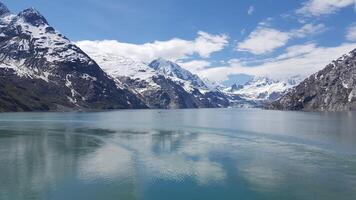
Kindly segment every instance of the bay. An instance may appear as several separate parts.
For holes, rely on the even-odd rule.
[[[68,199],[155,199],[328,199],[356,199],[356,112],[293,112],[252,109],[188,109],[184,110],[125,110],[105,112],[49,113],[0,113],[0,200],[45,199],[57,200]]]

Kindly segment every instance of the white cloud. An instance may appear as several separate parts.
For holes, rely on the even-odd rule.
[[[259,26],[257,27],[262,27],[263,26],[268,27],[266,26],[271,26],[271,24],[274,19],[273,17],[269,17],[265,19],[258,23]]]
[[[258,29],[252,32],[245,41],[238,43],[237,50],[240,51],[246,51],[250,52],[254,54],[261,54],[265,53],[270,52],[275,49],[283,46],[286,44],[290,37],[289,37],[288,33],[280,31],[275,29],[269,28],[258,28]]]
[[[290,31],[291,38],[292,37],[302,38],[312,34],[318,34],[325,31],[326,29],[325,25],[323,24],[305,24],[304,26],[299,29]]]
[[[229,75],[244,74],[256,76],[265,76],[276,79],[284,79],[298,75],[305,77],[310,75],[322,69],[333,60],[334,60],[356,48],[356,43],[347,43],[334,47],[318,47],[314,44],[309,44],[293,46],[287,48],[286,52],[280,55],[275,59],[270,59],[260,64],[251,66],[237,60],[229,61],[230,65],[226,66],[219,66],[206,69],[197,74],[215,81],[222,82],[228,79]]]
[[[203,57],[209,57],[211,53],[213,53],[222,50],[228,43],[228,37],[226,34],[220,35],[213,35],[205,32],[199,31],[198,33],[199,37],[197,37],[193,43],[192,47],[194,51]]]
[[[240,73],[234,73],[234,71],[233,67],[227,66],[221,66],[219,67],[214,67],[206,69],[207,70],[200,71],[197,73],[200,77],[210,79],[208,80],[216,82],[220,83],[229,79],[229,75],[238,74]]]
[[[282,31],[268,27],[263,26],[259,26],[256,30],[251,33],[250,34],[247,39],[237,44],[236,51],[246,51],[255,54],[262,54],[271,52],[276,49],[286,45],[289,40],[295,38],[300,38],[305,37],[310,34],[314,34],[319,33],[325,30],[325,26],[322,24],[306,24],[299,29],[293,29],[289,31]]]
[[[182,62],[178,62],[179,65],[188,70],[192,72],[192,73],[196,73],[207,68],[207,67],[211,66],[211,63],[209,61],[203,60],[190,60],[192,61]]]
[[[316,49],[316,44],[312,43],[308,44],[300,45],[297,45],[291,46],[286,49],[286,52],[278,56],[276,59],[279,60],[291,58],[304,55],[310,53]]]
[[[250,6],[248,9],[247,13],[249,14],[247,15],[252,15],[253,14],[255,10],[254,6]]]
[[[348,29],[347,31],[346,38],[348,41],[356,41],[356,23],[353,23]]]
[[[124,43],[114,40],[92,41],[79,41],[75,43],[85,51],[100,51],[104,53],[109,53],[131,58],[138,61],[149,62],[155,59],[160,57],[168,59],[175,61],[175,60],[187,58],[192,55],[196,54],[203,58],[208,58],[212,53],[220,51],[225,48],[228,44],[228,36],[224,34],[219,35],[215,35],[200,31],[199,30],[197,38],[193,40],[185,40],[177,38],[172,39],[167,41],[155,41],[151,43],[137,44]]]
[[[336,12],[342,8],[353,5],[354,3],[356,7],[356,5],[355,0],[308,0],[308,1],[304,3],[302,7],[296,11],[297,14],[301,14],[307,16],[319,16],[327,14],[331,14]]]

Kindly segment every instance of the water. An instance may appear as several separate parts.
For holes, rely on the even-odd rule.
[[[356,199],[356,113],[351,112],[337,113],[317,113],[227,109],[203,109],[199,110],[136,110],[88,113],[0,113],[0,200],[40,199],[49,200],[95,200],[168,199],[172,200],[193,199],[286,199],[290,200],[295,199]]]

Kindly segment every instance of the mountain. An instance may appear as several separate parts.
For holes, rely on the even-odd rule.
[[[200,77],[183,68],[177,64],[168,60],[162,58],[152,61],[148,66],[150,67],[159,73],[172,78],[179,82],[181,82],[189,91],[189,89],[198,88],[206,90],[208,89],[204,82],[200,79]]]
[[[198,102],[196,102],[194,97],[187,93],[183,87],[175,82],[167,78],[147,65],[143,63],[135,61],[129,58],[123,57],[115,54],[99,52],[91,49],[87,49],[83,46],[84,50],[94,59],[105,72],[122,85],[124,85],[139,97],[151,108],[194,108],[199,107]]]
[[[32,8],[23,11],[16,15],[11,13],[4,4],[0,3],[0,111],[50,111],[97,109],[136,108],[146,108],[145,104],[131,92],[112,79],[87,55],[79,48],[67,38],[55,30],[39,12]]]
[[[11,14],[9,10],[4,4],[0,2],[0,16],[9,15]]]
[[[203,78],[202,80],[207,88],[210,90],[215,91],[222,91],[227,88],[226,87],[226,86],[218,82],[214,81],[211,80],[207,78]]]
[[[153,61],[149,65],[112,53],[102,52],[90,47],[77,43],[88,55],[94,59],[105,72],[118,82],[128,88],[140,98],[150,108],[195,108],[218,107],[227,107],[230,105],[229,101],[224,94],[215,91],[211,91],[205,86],[203,81],[199,77],[184,69],[175,63],[166,60],[160,59]]]
[[[197,103],[198,107],[209,108],[214,108],[229,107],[233,105],[238,100],[240,100],[240,98],[230,96],[220,91],[218,87],[208,87],[213,85],[212,83],[208,84],[199,77],[198,75],[194,74],[178,65],[178,64],[171,61],[164,59],[160,58],[151,62],[148,66],[155,70],[160,74],[164,75],[165,77],[182,86],[188,94],[192,95]]]
[[[277,101],[271,104],[270,108],[274,109],[293,110],[306,110],[329,111],[333,111],[356,110],[356,48],[349,53],[341,57],[325,67],[324,69],[310,76]]]
[[[228,88],[224,89],[225,92],[229,94],[235,94],[247,100],[254,101],[263,101],[267,102],[274,101],[278,99],[290,89],[295,86],[299,83],[301,79],[298,75],[290,78],[286,80],[275,80],[270,78],[264,77],[255,77],[243,85],[239,85],[235,84]]]

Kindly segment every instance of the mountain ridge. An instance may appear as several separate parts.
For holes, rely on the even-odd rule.
[[[223,90],[227,93],[239,95],[243,98],[249,100],[258,101],[271,102],[278,99],[292,88],[298,84],[303,79],[299,76],[294,76],[284,80],[278,80],[266,77],[260,76],[255,76],[244,84],[240,85],[234,84],[230,87]]]
[[[0,2],[0,111],[57,111],[144,108],[214,108],[237,107],[260,107],[266,105],[271,109],[294,110],[330,110],[335,111],[356,109],[356,67],[355,60],[356,49],[334,61],[322,70],[302,81],[300,77],[292,77],[287,80],[274,80],[267,77],[255,77],[243,85],[234,84],[229,88],[202,78],[174,62],[161,58],[156,59],[147,64],[124,57],[117,53],[97,52],[96,48],[86,49],[79,44],[71,41],[50,25],[44,16],[34,8],[26,9],[14,15],[4,4]]]
[[[136,94],[151,108],[201,108],[224,107],[229,107],[231,99],[223,94],[215,91],[210,91],[204,83],[199,77],[184,69],[174,62],[162,59],[156,59],[149,64],[145,64],[113,53],[106,53],[98,51],[85,45],[78,44],[82,48],[95,60],[99,63],[99,66],[114,79],[130,88]]]
[[[324,111],[333,111],[356,110],[356,49],[353,50],[334,61],[318,72],[310,76],[277,101],[272,103],[268,108],[272,109],[289,110]]]
[[[99,66],[78,47],[48,24],[47,20],[35,9],[31,8],[22,11],[16,15],[6,12],[1,15],[0,40],[0,75],[2,78],[0,85],[0,111],[51,111],[74,110],[101,109],[128,108],[146,108],[145,104],[129,91],[125,89],[119,89],[114,81],[103,72]],[[2,11],[8,10],[4,4],[0,5]]]
[[[200,77],[195,74],[191,73],[190,71],[183,68],[179,65],[178,64],[168,60],[162,58],[158,58],[158,59],[153,60],[148,66],[163,74],[167,76],[174,77],[176,77],[182,80],[189,81],[190,81],[192,85],[199,88],[203,88],[207,89],[207,87],[204,82],[200,78]]]

